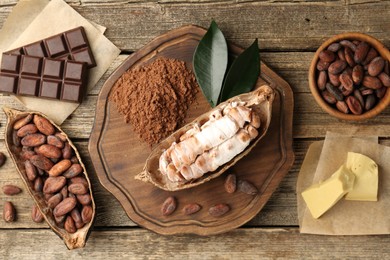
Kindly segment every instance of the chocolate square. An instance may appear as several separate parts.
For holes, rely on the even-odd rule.
[[[78,28],[75,29],[65,33],[65,37],[67,41],[68,45],[71,50],[79,49],[80,48],[87,47],[88,45],[87,39],[85,34],[84,31],[85,30],[81,30]]]
[[[33,75],[37,76],[40,74],[41,68],[41,58],[37,57],[26,56],[22,56],[21,63],[21,74],[24,75]]]
[[[60,95],[60,92],[61,82],[59,82],[43,80],[41,83],[40,92],[40,96],[43,97],[58,99]]]
[[[7,72],[17,73],[19,72],[20,56],[16,55],[3,54],[2,56],[1,67],[2,71]]]
[[[71,101],[76,102],[81,102],[82,92],[82,85],[78,83],[64,83],[63,86],[61,96],[61,100]]]
[[[65,54],[67,51],[66,45],[62,35],[58,35],[44,40],[45,43],[47,48],[48,54],[51,57],[56,57]]]
[[[45,57],[46,55],[43,44],[42,42],[38,42],[25,46],[24,49],[25,55],[41,57]]]
[[[19,81],[19,88],[18,86],[17,94],[22,95],[27,95],[36,96],[38,92],[38,89],[39,79],[31,78],[20,78]]]
[[[14,94],[16,92],[17,84],[18,77],[16,76],[8,75],[4,74],[0,74],[0,91]]]
[[[58,60],[50,59],[46,58],[48,59],[44,59],[43,68],[43,77],[54,78],[58,79],[62,78],[63,68],[63,63],[65,62]]]
[[[90,49],[82,49],[82,50],[75,52],[72,53],[73,59],[74,60],[80,62],[86,62],[89,67],[92,67],[95,63],[95,61],[92,55],[89,50]]]
[[[64,76],[65,80],[69,80],[82,81],[83,74],[84,68],[83,70],[84,64],[82,63],[70,61],[67,61],[65,67],[65,72]]]

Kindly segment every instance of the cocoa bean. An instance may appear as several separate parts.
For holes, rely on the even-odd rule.
[[[49,135],[53,135],[55,133],[55,129],[53,125],[45,118],[42,117],[38,115],[34,115],[33,121],[39,131],[47,136]]]
[[[31,181],[34,181],[37,176],[37,171],[35,167],[32,163],[32,162],[28,160],[27,159],[24,163],[26,175],[27,179]]]
[[[357,48],[357,46],[350,41],[348,40],[342,40],[341,42],[340,40],[340,44],[345,47],[349,47],[351,50],[355,52]]]
[[[6,160],[6,157],[3,152],[0,152],[0,167],[3,166]]]
[[[346,68],[347,64],[345,61],[339,60],[337,60],[330,64],[330,65],[328,69],[329,73],[334,74],[339,74]]]
[[[43,181],[41,177],[37,177],[34,182],[34,183],[33,187],[34,191],[38,192],[42,192],[43,190]]]
[[[200,212],[201,206],[199,204],[195,203],[190,203],[192,204],[188,204],[183,207],[183,214],[186,215],[191,215],[197,213],[199,210]]]
[[[47,203],[50,199],[50,198],[54,196],[54,194],[48,193],[44,193],[44,198],[46,202]]]
[[[13,206],[12,202],[7,201],[4,203],[3,210],[3,218],[5,222],[13,222],[15,220],[16,216],[16,211],[14,205]]]
[[[387,74],[383,72],[379,74],[378,77],[382,83],[384,85],[382,86],[389,87],[390,87],[390,76]]]
[[[368,64],[368,73],[369,75],[374,77],[379,75],[383,70],[385,63],[384,59],[380,56],[375,58]]]
[[[217,204],[209,208],[209,215],[213,216],[214,217],[219,217],[227,213],[230,209],[229,205],[228,204],[220,203],[221,204]]]
[[[66,198],[55,207],[53,211],[53,215],[58,217],[66,214],[73,210],[75,207],[77,202],[75,198],[71,198],[70,197]]]
[[[353,89],[353,82],[352,78],[349,74],[345,73],[341,73],[339,79],[340,77],[340,81],[342,85],[343,85],[345,89],[350,90],[352,91]]]
[[[374,91],[373,89],[365,88],[364,88],[360,90],[361,94],[364,96],[372,94]]]
[[[22,150],[20,153],[20,157],[24,160],[29,160],[35,155],[37,154],[33,151],[26,150]]]
[[[370,48],[369,52],[368,52],[366,57],[364,61],[361,63],[364,65],[368,65],[374,58],[378,56],[378,52],[373,48]]]
[[[366,99],[365,106],[364,108],[367,110],[369,110],[373,108],[376,102],[376,100],[375,95],[371,94],[372,95],[368,95]]]
[[[383,72],[390,76],[390,65],[388,60],[385,60],[385,64]]]
[[[39,176],[44,176],[45,175],[45,171],[39,168],[36,168]]]
[[[366,42],[362,41],[356,48],[354,55],[354,61],[357,63],[361,63],[365,59],[367,55],[369,50],[370,50],[370,46]]]
[[[35,203],[32,207],[31,213],[31,217],[34,222],[39,223],[43,222],[44,218],[42,214],[36,205]]]
[[[358,45],[360,44],[360,41],[358,40],[353,40],[352,43],[357,46]]]
[[[69,169],[72,164],[69,159],[64,159],[54,165],[48,172],[49,176],[53,176],[53,177],[61,175],[64,172],[68,169]]]
[[[352,50],[348,47],[345,47],[344,51],[345,53],[345,59],[350,67],[354,67],[356,64],[354,60],[354,54]]]
[[[88,192],[88,187],[81,183],[76,183],[69,185],[68,190],[68,191],[76,195],[82,195]]]
[[[79,162],[78,158],[76,156],[72,156],[72,158],[70,159],[73,164],[78,164]]]
[[[63,197],[61,193],[57,193],[51,197],[47,202],[48,207],[52,209],[54,209],[63,199]]]
[[[327,73],[324,71],[320,71],[317,82],[317,85],[320,90],[324,90],[325,88],[325,87],[327,80]]]
[[[62,150],[63,158],[66,159],[71,159],[72,155],[73,157],[72,149],[69,143],[67,141],[64,145],[64,148]]]
[[[226,177],[225,181],[224,186],[227,193],[234,193],[236,191],[237,185],[237,179],[235,174],[230,174]]]
[[[66,136],[64,136],[66,135],[60,132],[56,132],[55,135],[57,137],[63,142],[66,142],[67,140]]]
[[[361,65],[357,65],[353,68],[352,75],[352,79],[355,84],[358,85],[362,82],[364,74],[364,70],[362,66]]]
[[[362,81],[363,86],[367,87],[368,88],[374,89],[378,89],[382,87],[383,86],[381,81],[376,77],[368,76],[368,75],[363,78],[363,83]]]
[[[49,171],[53,166],[53,162],[51,161],[47,158],[41,155],[33,155],[30,159],[31,163],[38,168],[43,169],[41,170]]]
[[[21,193],[22,190],[17,186],[9,184],[8,185],[4,185],[2,188],[4,194],[10,196],[16,195],[20,193]]]
[[[67,216],[64,224],[64,228],[68,233],[72,233],[71,234],[76,232],[77,230],[76,225],[75,227],[75,223],[72,217],[71,216]]]
[[[15,130],[13,130],[12,135],[12,140],[13,144],[17,147],[20,147],[21,145],[21,138],[17,136],[17,131]]]
[[[34,147],[37,146],[44,144],[46,141],[46,136],[38,133],[34,134],[30,134],[26,136],[21,139],[21,144],[24,146]]]
[[[58,227],[62,227],[60,228],[64,227],[64,223],[65,221],[66,215],[61,215],[63,216],[54,216],[55,221]]]
[[[64,144],[62,140],[58,137],[54,135],[50,135],[48,136],[47,137],[47,143],[56,147],[60,149],[62,149],[64,146]]]
[[[76,228],[79,229],[83,227],[84,225],[81,215],[78,209],[76,208],[72,210],[70,214],[75,223]]]
[[[81,215],[82,219],[85,224],[90,223],[92,219],[93,214],[93,210],[91,206],[85,206],[82,208]],[[171,214],[173,211],[170,213]]]
[[[327,50],[329,50],[333,52],[337,52],[341,47],[341,44],[339,43],[334,43],[330,44],[327,48]]]
[[[74,193],[68,192],[68,197],[72,198],[76,198],[76,195],[72,194]]]
[[[60,193],[61,193],[63,198],[69,197],[68,196],[68,186],[66,185],[61,189]]]
[[[63,175],[65,177],[69,179],[74,177],[80,174],[83,170],[82,166],[80,164],[76,163],[74,164],[72,164],[70,168],[68,170],[67,169]]]
[[[66,178],[62,176],[58,176],[58,177],[48,177],[44,184],[43,191],[45,193],[55,193],[59,191],[63,188],[66,183]]]
[[[33,117],[33,116],[34,115],[30,114],[25,117],[20,119],[14,123],[13,128],[13,129],[17,130],[29,123],[30,123]]]
[[[20,128],[17,132],[17,136],[22,138],[23,137],[24,137],[29,134],[33,134],[38,132],[38,131],[37,127],[33,124],[28,124]]]
[[[80,204],[85,205],[89,205],[91,202],[92,201],[91,196],[88,192],[87,194],[79,195],[76,196],[77,199]]]
[[[332,95],[326,90],[321,93],[321,94],[325,101],[330,104],[335,104],[337,102],[336,98]]]
[[[328,73],[329,82],[334,86],[337,87],[341,85],[339,84],[341,84],[339,79],[339,75],[335,75],[330,73]]]
[[[48,144],[44,144],[38,147],[36,153],[45,156],[45,157],[58,159],[59,158],[62,156],[62,153],[60,149],[55,146]]]
[[[338,88],[334,86],[329,83],[327,83],[326,86],[327,91],[339,101],[342,101],[343,100],[343,96],[341,92]]]
[[[319,53],[319,57],[321,61],[322,60],[328,63],[330,63],[334,61],[335,57],[335,56],[334,52],[327,50],[323,50]]]
[[[343,95],[343,96],[347,97],[348,96],[353,92],[353,88],[351,89],[346,89],[342,84],[339,88],[339,89]]]
[[[347,102],[341,101],[337,101],[336,104],[337,109],[341,112],[347,114],[349,113],[349,109],[347,104],[345,103]]]
[[[343,61],[346,61],[345,54],[344,50],[342,49],[340,49],[337,53],[339,59]]]
[[[237,189],[241,192],[245,193],[249,195],[256,195],[258,192],[258,190],[254,184],[246,180],[239,180],[238,182]]]
[[[167,216],[172,214],[176,209],[177,203],[175,197],[171,196],[164,201],[162,205],[161,210],[162,215]]]
[[[87,178],[85,178],[81,176],[77,176],[75,177],[74,177],[70,179],[69,180],[69,184],[77,183],[81,183],[88,187],[89,185],[86,179]]]
[[[353,114],[358,115],[362,114],[363,110],[362,106],[361,105],[358,100],[354,97],[352,96],[350,96],[346,98],[346,102],[348,106],[349,109]]]
[[[328,69],[330,65],[330,63],[328,63],[322,60],[319,60],[317,63],[317,67],[316,65],[317,70],[322,71],[328,70]]]
[[[382,98],[383,98],[386,93],[387,89],[387,87],[382,87],[382,88],[375,90],[377,98],[381,99]]]
[[[362,107],[363,105],[364,107],[364,100],[362,95],[360,91],[356,89],[354,92],[354,97],[358,100]]]

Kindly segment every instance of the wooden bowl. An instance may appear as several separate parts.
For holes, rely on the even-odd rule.
[[[377,103],[375,107],[359,115],[351,114],[346,114],[341,112],[334,107],[333,107],[324,100],[317,86],[317,72],[316,65],[319,59],[319,53],[323,50],[327,48],[330,44],[344,40],[357,40],[366,42],[376,49],[379,54],[386,60],[390,62],[390,52],[381,42],[374,38],[368,35],[360,33],[353,32],[351,33],[345,33],[336,35],[330,38],[323,43],[318,49],[315,54],[310,66],[309,73],[309,85],[311,92],[315,99],[322,109],[331,115],[337,118],[345,120],[357,121],[362,120],[368,119],[374,117],[386,108],[390,102],[390,92],[388,89],[382,99]]]

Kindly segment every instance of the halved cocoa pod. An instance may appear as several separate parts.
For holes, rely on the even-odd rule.
[[[250,152],[253,148],[266,133],[271,119],[272,105],[274,98],[274,92],[272,88],[266,85],[264,85],[254,91],[236,96],[220,104],[206,113],[200,116],[190,123],[179,129],[160,143],[151,153],[148,158],[144,167],[144,171],[135,176],[136,179],[154,184],[157,187],[165,190],[172,191],[182,190],[196,186],[211,180],[223,174],[228,169]],[[208,121],[210,115],[219,109],[226,106],[229,102],[245,102],[247,107],[249,107],[259,116],[261,123],[258,129],[258,134],[243,151],[228,162],[221,166],[215,171],[206,173],[201,177],[185,183],[179,182],[171,182],[166,175],[162,174],[159,169],[159,159],[162,153],[174,142],[178,142],[181,136],[196,125],[201,125]]]
[[[9,153],[28,191],[37,205],[38,208],[51,228],[59,237],[63,239],[68,249],[74,249],[84,247],[94,221],[96,208],[93,198],[91,183],[89,179],[84,165],[76,148],[66,134],[54,123],[39,112],[24,112],[7,108],[3,109],[8,118],[5,133],[5,142]],[[52,168],[54,164],[48,158],[43,155],[52,156],[45,153],[34,156],[35,152],[28,150],[23,151],[15,149],[18,144],[14,144],[15,123],[18,122],[17,128],[19,129],[25,125],[34,123],[44,137],[44,144],[48,140],[52,139],[53,135],[63,138],[62,142],[66,142],[67,146],[67,156],[71,154],[76,156],[79,164],[83,171],[76,176],[82,178],[87,187],[89,197],[88,212],[88,218],[89,222],[84,225],[80,225],[73,234],[67,231],[75,231],[69,228],[72,220],[65,221],[70,218],[70,212],[63,216],[53,216],[53,210],[49,206],[48,201],[54,194],[47,193],[41,188],[37,189],[27,175],[25,165],[25,161],[32,158],[31,163],[43,167],[48,171]],[[49,177],[48,173],[44,171],[40,171],[39,177],[46,183],[47,178]],[[67,185],[61,185],[60,190],[54,192],[61,192],[64,188],[67,189]],[[86,207],[74,199],[77,204],[78,208]],[[33,154],[30,157],[24,156],[27,151]],[[53,178],[61,178],[65,179],[62,172],[59,176]],[[65,159],[62,153],[60,160]],[[58,142],[52,142],[49,142],[54,145]],[[32,142],[35,148],[36,142]],[[66,228],[63,227],[65,222]],[[37,177],[37,173],[33,176]],[[42,187],[42,183],[38,186]],[[57,211],[65,209],[57,209]],[[46,163],[42,161],[45,159]]]

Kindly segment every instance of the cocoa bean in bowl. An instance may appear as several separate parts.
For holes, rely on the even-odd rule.
[[[24,112],[7,108],[3,108],[8,118],[5,133],[5,143],[11,157],[16,166],[18,172],[37,207],[32,211],[32,218],[38,222],[41,214],[55,233],[63,239],[68,249],[74,249],[84,247],[95,218],[95,204],[93,199],[91,185],[84,165],[76,148],[66,134],[55,124],[39,112]]]
[[[371,36],[360,33],[344,33],[332,37],[324,42],[317,50],[311,63],[309,71],[309,84],[311,92],[321,108],[331,115],[340,119],[349,120],[362,120],[374,117],[385,109],[390,102],[390,65],[390,52],[381,42]]]

